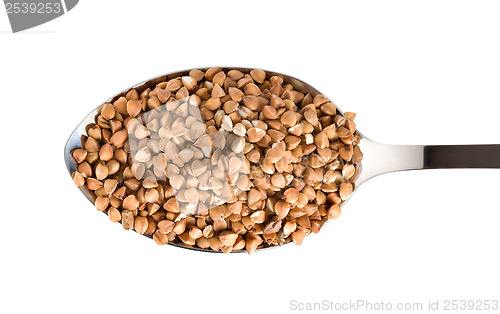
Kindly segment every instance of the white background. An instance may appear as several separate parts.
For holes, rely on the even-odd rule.
[[[251,255],[243,254],[205,254],[157,244],[111,222],[85,199],[71,181],[63,161],[63,146],[76,124],[105,99],[135,83],[167,72],[213,65],[255,67],[274,70],[301,78],[329,96],[342,110],[358,112],[357,125],[363,134],[380,142],[400,144],[449,144],[500,143],[500,18],[500,3],[491,1],[146,1],[82,1],[69,13],[48,23],[19,34],[11,34],[6,14],[0,12],[0,138],[1,142],[0,313],[215,313],[291,313],[290,301],[307,302],[363,300],[374,302],[411,302],[454,299],[500,299],[500,240],[499,170],[444,170],[408,172],[383,175],[364,184],[345,208],[340,218],[326,225],[319,234],[308,237],[300,248],[292,245]]]

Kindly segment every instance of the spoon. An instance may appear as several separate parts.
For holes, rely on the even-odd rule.
[[[391,145],[374,142],[363,135],[358,131],[360,138],[359,147],[364,156],[356,175],[354,183],[356,188],[354,191],[358,190],[360,185],[372,178],[381,174],[398,171],[409,170],[432,169],[469,168],[500,168],[500,145]],[[69,137],[64,150],[65,162],[70,176],[76,171],[77,166],[71,154],[73,150],[82,147],[82,137],[86,135],[86,127],[94,121],[100,107],[98,107],[82,120]],[[182,76],[188,75],[191,69],[157,77],[132,86],[107,100],[106,102],[113,102],[134,87],[140,94],[149,87],[153,87],[160,82]],[[321,93],[307,83],[290,76],[270,71],[265,71],[270,75],[277,75],[283,77],[284,83],[293,85],[294,89],[306,94],[316,95]],[[222,252],[188,246],[181,243],[167,242],[171,245],[194,250],[208,252]],[[93,203],[93,197],[85,186],[79,188],[89,201]],[[245,68],[228,68],[239,70],[246,73],[252,70]],[[344,115],[342,111],[338,109],[339,114]],[[244,252],[242,250],[232,252]]]

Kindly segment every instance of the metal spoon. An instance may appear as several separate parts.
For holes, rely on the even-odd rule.
[[[355,179],[356,192],[361,184],[374,177],[384,173],[407,170],[431,169],[468,168],[500,168],[500,145],[448,145],[442,146],[420,145],[388,145],[375,142],[360,134],[361,138],[359,146],[364,156]],[[64,150],[64,157],[70,177],[77,167],[71,155],[72,150],[82,147],[81,139],[86,133],[86,127],[91,123],[95,123],[94,119],[98,113],[99,106],[89,114],[76,128],[69,137]],[[140,93],[149,87],[154,87],[157,83],[177,77],[188,75],[190,70],[172,73],[151,79],[130,87],[105,102],[112,102],[125,94],[129,90],[134,88]],[[270,75],[278,75],[284,77],[284,84],[292,84],[295,89],[304,93],[321,94],[315,88],[300,80],[290,76],[270,71],[265,71]],[[172,243],[167,244],[198,251],[211,252],[216,251],[187,246],[181,243]],[[89,201],[93,203],[93,197],[85,187],[79,188]],[[248,72],[252,69],[245,68],[228,68]],[[340,114],[344,114],[339,110]]]

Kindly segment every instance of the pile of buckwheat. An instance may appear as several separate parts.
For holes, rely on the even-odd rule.
[[[279,245],[292,241],[300,246],[306,234],[311,232],[318,233],[327,220],[338,218],[341,212],[340,205],[352,194],[354,178],[363,155],[357,145],[360,139],[354,122],[355,114],[347,112],[343,116],[326,96],[301,93],[279,75],[272,76],[261,70],[241,70],[216,67],[205,70],[194,69],[186,76],[158,80],[150,87],[132,89],[100,107],[94,123],[87,126],[87,136],[82,136],[82,147],[71,152],[78,166],[72,177],[76,185],[87,188],[93,197],[97,210],[106,212],[112,222],[120,222],[125,230],[134,229],[138,234],[150,236],[159,244],[173,243],[228,253],[245,249],[250,253],[259,248]]]

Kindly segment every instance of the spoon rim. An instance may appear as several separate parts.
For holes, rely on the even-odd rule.
[[[77,164],[70,153],[75,149],[82,147],[81,138],[85,135],[87,126],[92,123],[95,123],[95,119],[101,107],[106,103],[111,103],[123,96],[132,89],[136,89],[139,94],[148,88],[152,88],[157,84],[175,78],[187,75],[193,70],[200,70],[205,71],[213,67],[196,67],[164,74],[147,79],[135,84],[108,98],[93,110],[76,126],[66,142],[64,149],[64,156],[66,167],[71,178],[73,173],[77,170]],[[322,93],[309,84],[293,76],[287,75],[282,73],[259,68],[221,66],[222,70],[238,70],[247,73],[254,69],[260,69],[266,72],[269,76],[278,75],[283,78],[285,84],[290,84],[299,91],[305,93],[310,93],[316,95]],[[176,247],[197,251],[213,253],[225,253],[220,250],[205,249],[191,246],[182,243],[168,242],[166,244]],[[85,185],[78,188],[89,201],[93,203],[94,199]],[[278,248],[292,243],[294,241],[290,241],[279,245],[267,246],[254,250],[260,251]],[[245,249],[230,251],[230,253],[242,253],[247,251]],[[362,162],[361,162],[356,176],[359,176],[362,171]],[[345,117],[345,113],[336,106],[338,113]],[[343,208],[345,204],[352,197],[352,195],[339,206]],[[361,139],[367,139],[356,129]],[[153,239],[152,235],[142,234],[148,238]],[[353,194],[357,191],[358,187],[356,185]],[[306,235],[307,236],[313,233],[312,232]],[[108,215],[104,210],[104,214]]]

